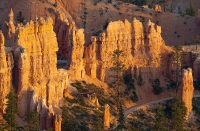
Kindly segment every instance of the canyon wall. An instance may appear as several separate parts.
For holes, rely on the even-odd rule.
[[[18,104],[19,114],[22,118],[26,113],[28,109],[31,97],[30,96],[34,93],[35,105],[40,100],[46,99],[46,103],[43,103],[47,105],[59,106],[60,102],[63,97],[63,91],[66,87],[67,81],[67,72],[63,70],[57,70],[57,59],[56,52],[58,51],[58,47],[56,39],[56,35],[53,30],[53,21],[49,16],[46,20],[42,18],[35,22],[31,21],[24,26],[19,24],[16,29],[17,34],[16,44],[17,44],[14,50],[14,57],[16,62],[16,66],[15,71],[18,72],[17,78],[18,96]]]
[[[3,33],[0,30],[0,112],[4,112],[6,100],[6,97],[12,87],[12,69],[14,65],[13,64],[13,58],[11,53],[6,53],[6,49],[4,45],[5,41]]]
[[[118,49],[123,51],[124,55],[121,60],[125,65],[127,69],[142,68],[144,72],[150,72],[153,78],[157,77],[160,75],[164,75],[166,76],[169,71],[169,66],[170,66],[167,62],[166,58],[168,53],[172,51],[169,47],[166,47],[164,41],[161,36],[161,27],[155,24],[150,21],[144,26],[139,20],[135,19],[131,23],[126,20],[123,23],[122,21],[110,22],[106,30],[98,36],[91,38],[91,44],[86,47],[84,55],[85,63],[85,68],[86,74],[93,78],[97,78],[103,81],[108,80],[107,76],[111,66],[112,66],[112,55],[114,50]]]
[[[4,38],[2,32],[0,37],[1,65],[1,75],[4,77],[1,80],[1,90],[2,95],[0,97],[0,108],[2,113],[5,103],[5,98],[13,84],[16,89],[18,98],[18,108],[20,117],[24,117],[30,108],[37,111],[40,115],[40,129],[53,128],[53,124],[55,130],[60,130],[61,120],[60,116],[55,116],[48,112],[53,112],[53,107],[58,107],[62,106],[63,101],[63,92],[67,87],[69,77],[71,80],[76,79],[80,79],[85,75],[83,62],[84,42],[84,29],[76,29],[72,23],[68,33],[64,35],[60,33],[67,29],[62,27],[68,26],[67,22],[60,24],[62,23],[57,22],[58,30],[57,35],[54,31],[53,20],[49,17],[45,19],[41,17],[41,18],[29,22],[25,25],[21,24],[15,25],[14,18],[14,14],[12,10],[11,10],[8,21],[6,24],[8,28],[7,33],[7,44],[12,47],[8,47],[8,53],[5,52],[4,42]],[[66,69],[57,69],[57,56],[56,52],[59,50],[58,46],[63,51],[65,52],[60,53],[65,55],[62,59],[67,60]],[[61,42],[62,38],[67,38],[67,40],[65,39]],[[13,74],[10,72],[13,67]],[[57,39],[62,45],[58,44]],[[13,83],[11,83],[12,79],[13,75]],[[52,125],[48,126],[50,122]],[[59,20],[63,21],[60,17]],[[68,48],[63,48],[67,46]]]
[[[127,20],[123,21],[110,22],[105,31],[96,36],[92,36],[90,45],[85,46],[85,37],[83,29],[76,29],[74,22],[70,24],[63,14],[59,13],[54,27],[53,25],[53,21],[49,16],[47,19],[41,18],[29,22],[25,25],[19,24],[15,27],[13,19],[14,15],[13,15],[12,9],[7,24],[8,30],[7,35],[10,45],[12,45],[12,54],[10,50],[6,54],[4,44],[4,37],[0,31],[0,76],[4,78],[0,80],[0,105],[0,109],[3,110],[3,106],[5,102],[5,97],[9,91],[8,87],[12,87],[11,80],[11,70],[13,67],[13,85],[17,88],[19,117],[24,117],[29,109],[30,108],[38,111],[40,115],[40,127],[42,130],[50,128],[54,125],[55,130],[60,130],[60,126],[62,118],[52,113],[53,107],[58,107],[62,106],[63,92],[66,88],[69,80],[83,79],[85,74],[92,78],[107,82],[109,82],[110,69],[113,65],[112,53],[117,49],[118,49],[123,51],[123,55],[120,59],[125,65],[127,70],[129,70],[137,79],[139,70],[144,74],[153,79],[158,78],[162,75],[169,77],[171,72],[172,60],[168,55],[173,50],[169,47],[165,46],[165,43],[161,35],[161,27],[155,24],[150,21],[145,25],[135,18],[131,23]],[[191,102],[187,100],[192,94],[186,98],[188,90],[193,88],[185,81],[191,81],[188,77],[192,75],[190,69],[188,72],[184,70],[181,99],[185,102],[188,109],[191,110]],[[106,129],[110,126],[109,106],[107,105],[105,108],[104,125]],[[57,69],[57,61],[66,59],[64,69]],[[14,57],[14,63],[12,57]]]

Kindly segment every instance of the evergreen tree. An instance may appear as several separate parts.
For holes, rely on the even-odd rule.
[[[20,21],[18,22],[23,23],[25,19],[22,15],[22,14],[21,10],[17,15],[17,21]]]
[[[194,81],[194,88],[200,91],[200,78],[198,78],[198,79]]]
[[[118,117],[119,117],[117,121],[118,121],[118,125],[116,129],[117,130],[122,131],[123,129],[127,129],[126,126],[125,121],[125,117],[123,111],[124,113],[123,109],[122,104],[121,102],[120,105]]]
[[[138,97],[136,93],[134,83],[134,79],[132,78],[132,74],[126,73],[124,73],[123,78],[124,83],[126,87],[125,91],[124,92],[125,95],[129,95],[131,100],[135,102],[138,101]]]
[[[69,112],[66,106],[63,107],[62,116],[62,124],[61,125],[62,131],[75,131],[77,128],[77,124],[75,119]]]
[[[103,129],[102,126],[103,128],[102,119],[98,118],[97,119],[94,124],[94,131],[103,131]]]
[[[162,106],[159,106],[158,110],[157,108],[157,113],[155,117],[156,121],[155,120],[155,124],[153,128],[154,131],[167,131],[167,129],[165,127],[166,118],[164,112],[164,110]]]
[[[3,117],[6,121],[9,126],[10,131],[15,131],[17,127],[16,119],[16,115],[18,111],[17,110],[17,97],[13,89],[11,88],[10,92],[9,93],[6,97],[8,100],[6,106],[7,106],[5,110],[6,113],[3,115]]]
[[[181,45],[176,45],[178,46],[174,46],[174,50],[173,54],[174,60],[175,70],[172,71],[175,75],[176,91],[177,93],[178,90],[178,86],[179,88],[181,77],[180,79],[181,75],[181,53],[182,49]]]
[[[139,71],[138,81],[138,85],[141,86],[145,85],[144,84],[144,82],[142,77],[141,68]]]
[[[172,125],[172,130],[177,131],[183,131],[184,129],[184,124],[186,120],[187,107],[186,109],[185,104],[185,103],[178,98],[177,95],[173,98],[172,103],[172,119],[171,117]]]
[[[121,91],[120,91],[123,85],[123,80],[122,73],[124,69],[124,65],[125,66],[121,60],[120,60],[123,55],[123,51],[118,49],[117,49],[113,52],[112,57],[113,63],[113,67],[111,67],[112,72],[113,70],[113,74],[112,76],[114,80],[113,81],[112,86],[116,87],[117,91],[117,107],[119,110],[120,95]]]
[[[190,1],[190,7],[188,7],[185,11],[185,13],[186,15],[195,16],[195,10]]]
[[[163,90],[163,89],[160,85],[160,81],[157,77],[157,79],[153,80],[150,79],[150,82],[153,89],[152,88],[153,93],[157,95],[161,93]]]
[[[27,114],[25,120],[26,123],[27,121],[27,127],[28,131],[38,131],[39,129],[39,116],[37,112],[31,109],[27,112]]]
[[[196,45],[196,51],[198,49],[198,45],[200,42],[199,36],[197,34],[195,38],[193,41]]]

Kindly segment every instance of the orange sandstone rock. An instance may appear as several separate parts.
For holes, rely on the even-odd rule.
[[[61,131],[62,117],[59,115],[55,115],[54,118],[54,131]]]
[[[5,43],[3,34],[0,30],[0,112],[3,113],[5,108],[6,97],[10,90],[11,87],[12,89],[12,82],[11,84],[12,80],[11,74],[12,64],[12,55],[8,54],[6,54],[4,43],[4,41]]]
[[[185,68],[182,72],[182,81],[180,89],[179,98],[184,102],[187,109],[187,119],[192,109],[192,101],[194,88],[193,83],[192,69],[190,68],[186,69]]]
[[[65,70],[57,70],[57,58],[56,53],[58,50],[58,46],[57,42],[56,35],[53,30],[53,21],[49,16],[47,19],[41,18],[35,22],[31,21],[24,26],[18,25],[16,32],[17,32],[17,46],[14,51],[15,57],[17,61],[18,65],[18,79],[17,83],[18,87],[18,100],[19,116],[22,117],[25,115],[30,105],[33,106],[40,100],[45,99],[46,105],[59,106],[61,101],[63,97],[63,91],[66,87],[68,74]],[[34,98],[31,98],[32,95],[28,95],[34,91]]]
[[[110,107],[107,103],[105,106],[104,115],[104,129],[106,130],[110,128]]]
[[[158,12],[162,12],[162,9],[160,5],[158,4],[157,3],[154,7],[154,10]]]
[[[124,56],[125,57],[121,57],[121,60],[125,65],[127,69],[130,68],[134,69],[135,67],[140,68],[149,68],[148,74],[152,74],[151,78],[152,77],[157,78],[163,72],[170,72],[166,71],[169,63],[164,64],[165,56],[172,51],[171,49],[166,47],[163,39],[161,35],[161,27],[155,24],[150,21],[145,26],[138,20],[135,17],[132,23],[131,23],[126,20],[123,23],[122,21],[110,22],[106,30],[97,37],[91,37],[92,42],[93,43],[86,47],[84,55],[85,65],[86,74],[93,78],[97,78],[103,81],[109,81],[109,76],[110,68],[112,65],[112,55],[115,49],[123,50]]]

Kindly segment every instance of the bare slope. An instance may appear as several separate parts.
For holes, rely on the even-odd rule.
[[[142,21],[147,22],[149,19],[154,22],[158,23],[158,25],[161,25],[162,29],[162,35],[167,45],[169,45],[184,44],[185,40],[187,42],[192,42],[196,35],[200,34],[200,32],[199,28],[195,23],[195,17],[187,16],[182,16],[176,13],[172,13],[168,12],[158,13],[151,9],[147,8],[143,9],[134,5],[125,3],[124,4],[120,2],[114,2],[111,4],[103,2],[100,2],[96,4],[91,0],[90,1],[78,0],[75,2],[67,0],[59,0],[63,3],[67,10],[72,16],[76,23],[78,27],[82,27],[86,29],[87,31],[87,35],[95,35],[99,33],[103,28],[106,24],[107,21],[112,21],[128,19],[130,21],[132,21],[133,17],[137,17],[138,18]],[[175,8],[181,5],[183,6],[182,11],[183,10],[190,5],[187,1],[177,2],[175,1],[173,4]],[[198,8],[198,2],[193,0],[195,7]],[[89,37],[87,37],[87,42],[89,42]],[[185,3],[186,5],[183,4]]]

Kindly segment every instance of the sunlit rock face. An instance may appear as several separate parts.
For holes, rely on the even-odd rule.
[[[53,21],[49,16],[47,19],[41,18],[37,22],[30,21],[24,26],[19,24],[16,29],[16,44],[14,51],[14,56],[16,65],[15,72],[17,74],[15,83],[18,88],[18,102],[19,116],[23,117],[26,113],[30,106],[35,107],[39,100],[45,99],[47,105],[59,106],[60,102],[63,97],[63,91],[66,87],[67,81],[67,72],[64,70],[57,70],[57,58],[56,53],[58,50],[58,46],[57,42],[56,35],[53,30]],[[34,91],[34,96],[33,94]]]
[[[194,88],[193,83],[192,69],[190,68],[186,69],[185,68],[182,72],[182,82],[180,87],[179,98],[184,102],[187,109],[187,119],[189,115],[192,110],[192,101]]]
[[[160,5],[158,4],[157,3],[154,7],[154,10],[158,12],[162,12],[162,9]]]
[[[104,124],[104,129],[106,130],[110,128],[110,107],[107,103],[105,106],[104,113],[104,122],[103,120]]]
[[[54,131],[61,131],[62,117],[59,115],[55,115],[54,118]]]
[[[12,87],[12,73],[11,71],[13,67],[13,58],[11,53],[6,53],[4,43],[5,41],[3,33],[0,30],[0,112],[3,113],[5,108],[6,98],[7,95]]]
[[[86,47],[84,55],[85,63],[85,68],[86,74],[93,78],[97,78],[103,81],[107,80],[108,72],[107,72],[112,65],[112,55],[115,49],[123,50],[124,56],[120,59],[126,66],[126,68],[134,69],[136,66],[138,69],[142,68],[149,68],[148,74],[152,74],[154,78],[155,77],[161,75],[161,74],[166,75],[169,70],[170,65],[166,58],[168,53],[172,51],[170,48],[165,46],[165,43],[161,36],[161,27],[155,24],[150,21],[144,26],[139,20],[135,19],[131,23],[126,20],[123,23],[122,21],[110,22],[106,30],[97,37],[91,37],[91,41],[92,41],[90,45]]]

